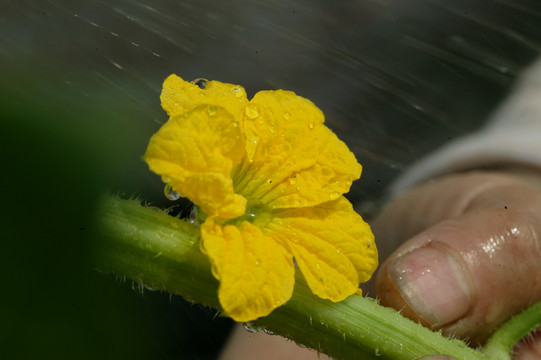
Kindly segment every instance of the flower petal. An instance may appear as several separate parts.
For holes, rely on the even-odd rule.
[[[278,90],[258,92],[246,108],[244,121],[247,155],[251,162],[234,175],[237,192],[254,201],[273,209],[312,206],[336,199],[349,190],[352,182],[360,177],[361,169],[353,154],[341,140],[323,124],[324,118],[322,113],[312,102],[287,91]]]
[[[182,196],[188,198],[200,207],[206,213],[212,216],[216,215],[226,219],[242,215],[245,210],[246,200],[234,192],[231,172],[244,156],[244,140],[238,123],[228,111],[220,107],[201,105],[182,115],[172,116],[150,140],[144,159],[148,164],[151,170],[162,176],[162,180],[169,185]]]
[[[313,208],[294,209],[277,211],[274,218],[265,228],[265,232],[289,249],[293,255],[309,286],[317,296],[337,302],[356,292],[360,282],[368,281],[378,265],[377,251],[371,229],[354,210],[347,199],[340,197],[339,199],[325,203]]]
[[[192,83],[186,81],[173,73],[164,81],[161,96],[161,100],[162,106],[170,116],[177,115],[181,115],[199,105],[207,104],[220,106],[224,108],[238,120],[242,119],[242,115],[245,107],[248,102],[244,88],[238,85],[223,83],[216,81],[208,81],[204,90]]]
[[[237,321],[250,321],[269,314],[272,310],[288,301],[292,294],[294,283],[294,267],[292,257],[285,249],[271,238],[264,236],[259,228],[246,221],[241,222],[238,226],[228,225],[222,226],[210,218],[201,226],[202,238],[202,251],[208,255],[212,264],[214,276],[220,280],[219,295],[220,302],[227,315]]]

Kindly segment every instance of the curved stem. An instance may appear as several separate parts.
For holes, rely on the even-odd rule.
[[[313,295],[301,275],[297,273],[294,293],[290,301],[267,316],[256,321],[257,325],[339,359],[386,359],[409,360],[432,354],[446,354],[461,360],[476,360],[487,359],[483,354],[470,348],[462,341],[448,339],[405,318],[393,309],[382,307],[374,300],[357,295],[352,296],[339,303],[333,303]],[[208,258],[199,251],[199,228],[154,208],[141,206],[137,201],[110,197],[105,199],[97,220],[99,239],[96,243],[98,270],[129,278],[158,290],[163,290],[212,307],[221,310],[217,296],[218,282],[212,275]]]
[[[538,302],[512,318],[503,325],[491,336],[481,351],[490,359],[499,360],[507,360],[511,359],[511,353],[514,347],[521,339],[541,326],[541,302]]]

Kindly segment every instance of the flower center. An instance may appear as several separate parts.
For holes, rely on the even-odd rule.
[[[242,221],[246,221],[251,223],[261,228],[265,226],[271,219],[270,213],[260,206],[253,205],[251,206],[247,206],[246,211],[242,216],[232,219],[227,221],[226,224],[238,224],[242,222]]]

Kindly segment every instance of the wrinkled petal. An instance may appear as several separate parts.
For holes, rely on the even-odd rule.
[[[292,294],[294,283],[294,268],[292,256],[287,253],[283,247],[270,238],[264,235],[259,228],[245,221],[236,226],[230,225],[221,226],[212,219],[208,219],[202,226],[202,251],[208,255],[211,261],[214,276],[220,280],[219,295],[220,302],[227,315],[237,321],[250,321],[269,314],[272,310],[288,301]]]
[[[151,170],[160,175],[163,181],[168,184],[182,196],[188,198],[200,207],[206,213],[211,216],[216,215],[226,219],[241,216],[245,212],[246,200],[241,195],[235,194],[231,174],[232,169],[239,163],[244,154],[244,140],[238,123],[229,112],[220,107],[205,105],[201,105],[182,115],[172,116],[151,139],[144,158]]]
[[[337,302],[356,292],[360,282],[368,281],[378,265],[378,257],[373,235],[370,228],[354,210],[347,199],[340,197],[339,199],[322,204],[313,208],[283,210],[277,211],[271,221],[265,227],[264,231],[268,236],[272,236],[292,253],[311,290],[320,297]]]
[[[199,105],[217,105],[224,108],[238,120],[242,119],[242,115],[245,107],[248,102],[244,88],[238,85],[223,83],[216,81],[208,81],[206,86],[203,90],[198,86],[186,81],[173,73],[164,81],[161,96],[162,107],[170,116],[181,115]]]
[[[343,142],[338,139],[334,133],[323,124],[324,118],[322,113],[312,102],[287,91],[259,91],[246,108],[244,122],[247,155],[250,160],[234,175],[237,191],[254,202],[275,209],[312,206],[338,198],[349,190],[352,182],[360,177],[362,167],[357,162],[354,155]]]

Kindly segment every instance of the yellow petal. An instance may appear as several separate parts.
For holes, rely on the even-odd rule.
[[[369,280],[378,265],[378,257],[373,235],[369,227],[353,209],[350,203],[343,196],[338,199],[325,203],[313,208],[282,210],[276,212],[274,218],[265,228],[265,232],[274,237],[291,251],[309,286],[315,294],[320,297],[334,301],[340,301],[357,291],[359,283]]]
[[[220,280],[219,299],[222,306],[227,315],[237,321],[250,321],[269,314],[272,310],[288,301],[292,294],[294,283],[294,267],[292,257],[285,249],[271,238],[264,236],[259,228],[246,221],[241,222],[238,226],[217,224],[211,217],[201,226],[202,238],[202,251],[208,255],[211,261],[214,276]]]
[[[231,177],[231,170],[238,164],[245,153],[244,148],[244,140],[238,123],[229,112],[220,107],[201,105],[182,115],[172,116],[151,139],[144,157],[151,170],[160,175],[163,181],[168,184],[182,196],[188,198],[201,207],[204,212],[212,216],[216,215],[226,219],[242,215],[245,210],[246,201],[242,196],[235,194]]]
[[[361,169],[353,154],[342,141],[323,124],[324,118],[320,110],[308,100],[287,91],[260,91],[246,108],[244,121],[247,155],[251,162],[234,175],[237,191],[255,203],[259,203],[273,209],[312,206],[335,199],[348,191],[352,182],[360,177]]]
[[[206,104],[220,106],[224,108],[238,120],[242,119],[242,114],[246,105],[248,102],[244,88],[238,85],[223,83],[216,81],[208,81],[206,86],[203,90],[198,86],[184,80],[177,75],[171,74],[164,82],[161,97],[162,106],[170,116],[177,115],[181,115],[197,106]]]

